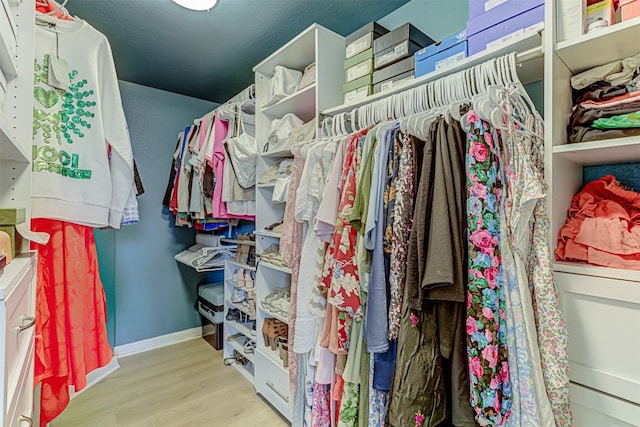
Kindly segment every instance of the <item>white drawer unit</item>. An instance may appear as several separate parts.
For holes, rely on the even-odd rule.
[[[256,360],[256,366],[261,366],[263,369],[256,369],[255,376],[255,383],[256,391],[260,394],[277,410],[288,419],[291,419],[291,395],[289,388],[288,374],[286,370],[282,368],[282,364],[277,362],[273,358],[264,353],[262,349],[258,349],[255,354]]]
[[[556,272],[556,277],[561,296],[562,310],[569,334],[570,381],[640,405],[640,367],[638,356],[640,352],[640,282],[627,280],[569,273]]]
[[[0,420],[0,427],[30,425],[33,409],[33,375],[34,353],[35,305],[36,258],[35,252],[27,252],[14,259],[0,274],[0,339],[3,344],[4,350],[0,357],[0,384],[2,388],[2,416]]]
[[[577,427],[636,427],[640,421],[640,406],[576,384],[572,384],[570,392],[572,410],[574,418],[573,425]]]

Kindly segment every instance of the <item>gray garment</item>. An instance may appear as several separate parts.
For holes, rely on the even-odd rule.
[[[377,148],[383,148],[381,155],[375,159],[374,172],[381,176],[372,176],[371,194],[373,199],[374,190],[377,192],[377,203],[370,205],[369,211],[376,211],[376,219],[375,236],[371,264],[371,271],[368,289],[367,308],[364,329],[364,336],[369,352],[374,353],[382,353],[387,351],[389,346],[388,339],[388,314],[387,291],[387,278],[385,268],[385,262],[383,242],[384,231],[383,222],[384,213],[383,194],[385,186],[386,166],[388,159],[389,146],[393,141],[393,136],[397,126],[387,130],[382,143],[379,142]],[[376,182],[377,186],[372,185]]]
[[[603,130],[580,126],[575,126],[571,131],[569,138],[569,143],[575,143],[595,141],[603,140],[607,139],[620,138],[640,135],[640,128],[618,129]]]

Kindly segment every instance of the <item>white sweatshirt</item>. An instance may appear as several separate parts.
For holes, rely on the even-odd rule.
[[[32,184],[32,217],[57,219],[88,226],[120,228],[121,220],[133,180],[133,158],[127,125],[121,101],[116,72],[109,43],[105,36],[83,21],[51,20],[56,23],[55,29],[36,25],[35,58]],[[71,87],[65,91],[48,85],[49,58],[57,56],[67,61]]]

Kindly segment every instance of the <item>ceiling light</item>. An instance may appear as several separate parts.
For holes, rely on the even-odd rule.
[[[212,9],[217,6],[219,0],[171,0],[175,3],[185,8],[198,11],[207,11]]]

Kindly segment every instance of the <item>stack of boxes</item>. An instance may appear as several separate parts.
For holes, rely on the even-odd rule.
[[[440,42],[433,44],[415,53],[415,76],[418,77],[436,71],[447,68],[459,61],[467,58],[467,40],[466,31],[462,32],[444,39]]]
[[[374,93],[389,89],[400,82],[414,77],[415,67],[414,53],[431,44],[435,41],[408,22],[392,31],[374,40],[374,58],[373,89]]]
[[[373,93],[374,42],[380,37],[390,31],[375,22],[371,22],[346,37],[345,83],[343,87],[344,99],[344,103],[356,102],[365,98]]]
[[[468,40],[468,52],[470,56],[507,42],[513,38],[524,33],[530,29],[538,27],[544,20],[544,0],[513,0],[501,1],[491,0],[485,1],[469,0],[469,19],[467,23],[466,32]]]

